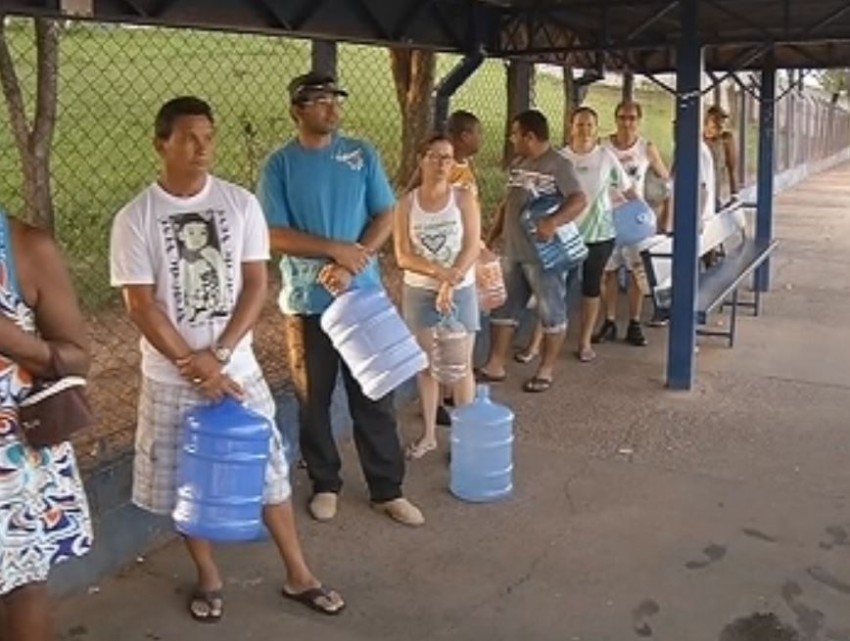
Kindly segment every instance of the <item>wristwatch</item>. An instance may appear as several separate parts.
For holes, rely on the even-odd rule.
[[[231,348],[216,344],[210,349],[216,359],[220,363],[224,365],[228,364],[231,358],[233,351]]]

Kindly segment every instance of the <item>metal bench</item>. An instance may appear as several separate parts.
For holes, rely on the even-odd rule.
[[[738,307],[752,308],[756,317],[761,311],[761,297],[757,287],[753,287],[754,299],[750,301],[740,301],[739,291],[742,284],[754,275],[756,270],[778,246],[778,241],[757,241],[747,236],[745,210],[749,205],[735,203],[719,212],[704,224],[699,241],[699,253],[701,258],[722,245],[725,253],[716,264],[702,269],[698,277],[696,309],[697,331],[699,335],[727,337],[730,348],[734,345]],[[654,305],[656,318],[666,318],[669,314],[671,297],[672,255],[672,237],[661,236],[647,242],[642,248],[642,255]],[[707,329],[709,315],[716,311],[722,311],[727,305],[731,307],[729,330]]]

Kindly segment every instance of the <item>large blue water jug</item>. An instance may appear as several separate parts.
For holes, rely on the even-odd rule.
[[[640,199],[626,201],[614,208],[613,215],[616,237],[616,244],[622,246],[634,245],[654,236],[657,232],[657,223],[655,211],[644,201]]]
[[[428,366],[427,356],[412,335],[383,289],[379,287],[352,288],[338,296],[321,317],[321,326],[328,335],[367,397],[377,401]]]
[[[182,427],[183,441],[178,468],[177,501],[172,515],[177,531],[190,536],[215,541],[250,541],[263,537],[262,506],[265,472],[269,453],[272,425],[269,419],[249,409],[236,400],[229,398],[218,403],[198,407],[186,413]]]
[[[513,412],[506,407],[490,401],[488,385],[478,385],[474,402],[466,406],[455,409],[451,415],[451,439],[450,490],[457,497],[467,501],[480,502],[494,501],[509,496],[513,488]]]
[[[530,202],[520,215],[520,219],[527,235],[535,249],[543,269],[548,270],[563,268],[567,269],[581,262],[587,257],[588,251],[578,228],[574,222],[567,223],[558,228],[554,237],[547,241],[540,241],[537,236],[537,220],[549,216],[557,212],[563,204],[563,198],[558,194],[551,194],[538,197]]]

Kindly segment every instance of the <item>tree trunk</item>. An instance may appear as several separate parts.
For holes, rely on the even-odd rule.
[[[515,116],[531,107],[532,90],[534,73],[534,64],[523,60],[512,60],[508,62],[506,79],[507,89],[507,104],[502,163],[505,168],[513,158],[513,149],[510,139],[511,122]]]
[[[563,69],[564,110],[563,117],[563,123],[562,146],[566,147],[569,143],[571,132],[571,122],[573,112],[578,105],[576,101],[577,91],[574,74],[572,66],[564,64]]]
[[[396,184],[403,185],[408,182],[416,169],[418,144],[428,135],[432,126],[432,96],[434,88],[436,72],[436,54],[432,51],[427,51],[393,47],[390,52],[392,70],[402,121],[402,146],[400,162],[395,174]]]
[[[27,221],[54,232],[54,213],[51,190],[50,169],[51,149],[56,120],[58,77],[58,57],[60,26],[58,22],[36,17],[35,22],[37,77],[35,116],[31,125],[28,121],[22,91],[5,35],[5,24],[0,20],[0,79],[9,114],[10,125],[17,150],[21,161],[25,204],[24,214]]]
[[[622,84],[622,102],[634,102],[634,72],[628,71],[623,73]]]

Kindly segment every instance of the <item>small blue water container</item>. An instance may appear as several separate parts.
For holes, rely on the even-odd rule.
[[[367,397],[373,400],[378,400],[427,367],[428,359],[399,314],[395,306],[381,287],[363,287],[350,289],[337,297],[321,316],[320,323]]]
[[[616,244],[620,246],[628,246],[637,244],[657,234],[657,219],[654,210],[644,201],[640,199],[626,201],[614,208],[613,215],[616,237]]]
[[[489,502],[508,497],[513,491],[513,429],[514,413],[509,409],[490,400],[488,385],[477,385],[474,403],[453,410],[451,414],[451,438],[450,491],[460,499],[473,502]]]
[[[186,413],[182,427],[183,441],[178,467],[177,500],[172,516],[177,530],[186,535],[207,540],[227,542],[255,540],[264,536],[262,514],[265,473],[269,454],[272,425],[270,420],[234,399],[228,398],[220,402],[196,408]]]

